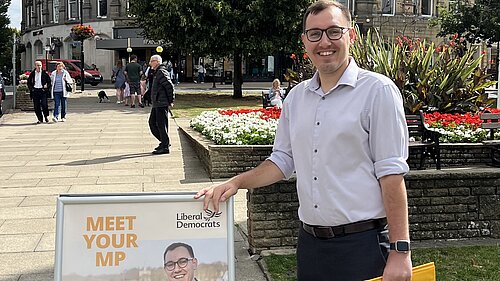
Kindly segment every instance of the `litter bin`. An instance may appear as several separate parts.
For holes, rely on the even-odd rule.
[[[224,80],[225,84],[232,84],[232,71],[224,71]]]

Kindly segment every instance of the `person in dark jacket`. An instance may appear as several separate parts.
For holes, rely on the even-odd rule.
[[[37,124],[43,123],[43,120],[48,123],[49,122],[48,97],[50,94],[51,85],[51,81],[50,77],[45,70],[42,69],[42,65],[41,61],[35,61],[35,68],[30,74],[28,78],[27,84],[30,91],[30,97],[33,101],[35,113],[38,119]]]
[[[160,142],[159,146],[154,149],[153,154],[169,154],[170,141],[167,133],[168,121],[168,113],[169,107],[172,107],[174,102],[174,87],[169,76],[166,66],[162,65],[162,58],[158,55],[153,55],[151,58],[149,63],[151,67],[150,71],[152,71],[152,80],[150,89],[151,93],[152,105],[151,113],[149,119],[149,124],[151,132]]]

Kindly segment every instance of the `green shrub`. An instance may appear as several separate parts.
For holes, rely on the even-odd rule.
[[[406,113],[414,113],[420,110],[446,112],[452,113],[477,112],[480,108],[489,106],[493,102],[488,100],[484,89],[496,83],[496,81],[490,81],[484,70],[480,66],[483,55],[473,58],[477,48],[465,49],[465,43],[456,36],[453,37],[449,44],[436,47],[435,44],[406,37],[397,37],[393,40],[386,41],[382,40],[377,32],[372,29],[368,31],[366,35],[362,35],[357,30],[358,38],[351,48],[351,54],[361,68],[383,74],[392,79],[400,90],[403,97]]]

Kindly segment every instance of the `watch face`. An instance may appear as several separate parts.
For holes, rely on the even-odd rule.
[[[401,252],[407,252],[411,249],[409,249],[410,246],[408,242],[406,241],[397,241],[396,244],[396,251]]]

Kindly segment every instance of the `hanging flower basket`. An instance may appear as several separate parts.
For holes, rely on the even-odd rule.
[[[71,28],[71,32],[70,35],[73,40],[78,41],[82,41],[89,38],[93,37],[95,34],[94,30],[93,29],[89,24],[88,26],[82,25],[76,25]]]

